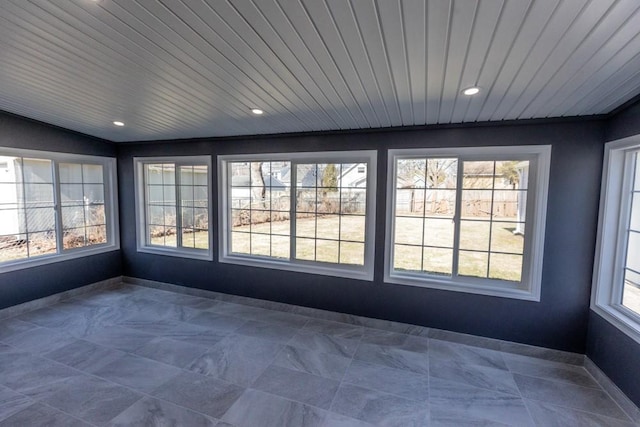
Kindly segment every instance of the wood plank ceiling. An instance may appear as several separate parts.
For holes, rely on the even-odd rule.
[[[640,0],[71,0],[1,0],[0,5],[0,109],[113,141],[144,140],[364,128],[605,114],[640,93]],[[478,85],[482,91],[472,98],[461,94],[461,89]],[[249,111],[256,106],[266,112],[258,118]],[[113,120],[125,121],[124,128],[113,127]]]

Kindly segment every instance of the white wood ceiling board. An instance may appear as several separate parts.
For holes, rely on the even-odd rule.
[[[408,60],[406,44],[406,32],[404,27],[404,23],[402,9],[402,2],[399,0],[387,0],[377,3],[377,11],[381,30],[383,38],[383,46],[386,53],[385,57],[385,61],[389,66],[388,72],[395,89],[395,96],[397,100],[397,107],[400,113],[401,121],[402,125],[414,125],[414,118],[412,96],[410,85],[410,80],[408,68]]]
[[[373,70],[374,76],[381,93],[385,107],[391,121],[391,126],[400,126],[403,124],[400,112],[399,101],[397,92],[392,80],[389,60],[384,42],[379,18],[379,14],[374,0],[357,0],[351,2],[358,27],[371,65]]]
[[[521,29],[515,41],[510,54],[496,80],[500,82],[500,86],[494,86],[493,91],[488,97],[483,110],[478,117],[479,120],[489,120],[501,115],[506,116],[510,112],[513,105],[519,98],[534,74],[538,65],[544,60],[564,33],[565,27],[561,25],[554,25],[554,19],[571,22],[579,12],[580,8],[555,0],[542,3],[534,3],[528,13],[527,19]]]
[[[350,56],[340,30],[337,25],[325,0],[302,0],[303,5],[314,20],[315,28],[327,49],[328,54],[331,58],[330,67],[335,67],[337,72],[343,80],[347,90],[351,97],[356,101],[359,108],[367,119],[369,127],[381,127],[382,125],[355,67],[353,60]]]
[[[426,104],[426,124],[434,124],[438,121],[440,106],[442,99],[442,89],[444,81],[444,76],[447,59],[451,17],[453,10],[452,0],[444,0],[436,2],[428,2],[427,7],[427,66],[426,75],[427,79]]]
[[[359,78],[380,122],[380,126],[387,127],[392,125],[392,121],[388,112],[374,73],[370,59],[366,50],[362,36],[352,8],[350,2],[343,0],[326,0],[334,20],[341,31],[341,36],[348,52],[349,60],[355,68]],[[339,63],[340,68],[345,65]]]
[[[273,83],[271,90],[283,93],[282,105],[288,109],[293,108],[293,113],[299,115],[302,121],[307,124],[312,123],[320,129],[329,129],[337,126],[334,120],[306,90],[301,82],[295,78],[280,82],[276,73],[272,73]],[[230,2],[238,11],[252,28],[256,31],[273,52],[277,55],[291,55],[290,51],[272,24],[265,18],[263,14],[251,0]],[[290,62],[295,63],[295,60]]]
[[[556,93],[560,86],[552,79],[566,62],[570,56],[586,39],[616,0],[598,0],[590,1],[571,24],[567,31],[532,79],[527,89],[530,95],[525,98],[521,97],[514,105],[510,113],[510,117],[521,118],[530,118],[534,117],[531,111],[537,100],[542,90],[548,89]]]
[[[474,32],[471,39],[467,61],[463,69],[460,86],[460,90],[477,85],[482,71],[488,56],[488,52],[494,39],[502,8],[504,7],[504,0],[480,0],[478,6],[474,28]],[[452,123],[458,123],[463,122],[468,112],[469,106],[474,99],[480,101],[480,97],[484,96],[484,88],[480,88],[482,92],[477,97],[461,96],[458,94],[450,121]]]
[[[320,36],[312,18],[300,0],[279,0],[278,6],[286,11],[286,17],[300,41],[295,41],[295,45],[305,46],[296,57],[304,64],[306,70],[319,84],[321,89],[330,100],[331,106],[342,120],[342,126],[349,128],[354,121],[359,128],[367,128],[371,126],[354,97],[352,95],[337,68]],[[345,123],[344,117],[348,118]]]
[[[566,115],[572,105],[576,103],[579,94],[591,87],[600,83],[608,73],[600,71],[617,55],[632,55],[640,51],[640,34],[637,29],[637,24],[640,20],[640,8],[630,15],[626,24],[609,39],[589,60],[581,69],[568,80],[558,92],[557,96],[549,103],[548,115],[553,116]],[[623,59],[623,63],[628,62]]]
[[[291,71],[292,75],[300,76],[300,87],[307,90],[311,98],[332,120],[331,127],[342,129],[349,128],[354,120],[353,115],[345,111],[344,104],[322,71],[309,49],[300,36],[290,17],[284,13],[283,7],[273,0],[263,0],[255,3],[281,40],[286,50],[284,54],[278,54],[279,59],[288,58],[286,65]],[[300,3],[296,2],[292,5],[285,5],[288,14],[295,15],[295,9],[304,14],[304,10],[299,7]]]
[[[466,116],[464,121],[470,122],[477,121],[480,114],[488,97],[492,92],[496,79],[500,72],[511,50],[523,22],[531,5],[532,0],[524,0],[520,1],[506,1],[504,7],[502,8],[498,26],[495,32],[494,38],[478,80],[478,84],[483,90],[480,96],[475,97],[470,101]]]
[[[426,66],[426,2],[419,0],[401,0],[400,4],[403,14],[402,18],[404,23],[404,36],[406,48],[407,71],[409,80],[409,85],[413,116],[412,120],[413,124],[423,124],[426,116],[426,104],[425,100],[426,88],[426,78],[425,74]]]
[[[456,100],[460,94],[461,89],[461,77],[467,63],[472,34],[475,28],[478,5],[478,0],[469,0],[463,3],[459,2],[454,2],[448,46],[448,52],[464,52],[464,54],[447,55],[444,82],[442,90],[442,95],[438,121],[440,123],[450,123],[451,118]]]

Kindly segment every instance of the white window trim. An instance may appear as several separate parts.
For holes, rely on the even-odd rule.
[[[4,156],[35,158],[53,161],[57,164],[62,163],[88,163],[99,164],[103,166],[105,175],[104,188],[105,205],[107,220],[106,224],[108,237],[106,243],[65,250],[58,248],[58,253],[0,263],[0,273],[8,272],[80,258],[113,251],[120,250],[120,240],[118,210],[117,177],[117,163],[115,158],[109,157],[22,149],[0,147],[0,154]],[[62,225],[59,219],[59,203],[55,194],[59,194],[59,184],[56,172],[53,176],[54,196],[54,202],[56,214],[56,233],[62,232]]]
[[[218,156],[219,210],[219,262],[255,267],[267,268],[372,281],[374,274],[375,229],[377,150],[372,150],[352,151],[250,154],[244,155],[224,155]],[[367,205],[365,215],[365,245],[364,266],[356,266],[310,261],[297,260],[293,258],[286,260],[277,260],[273,258],[231,253],[229,234],[228,184],[227,163],[241,161],[290,161],[298,162],[323,163],[352,163],[365,161],[369,164],[366,171],[367,181]]]
[[[534,146],[506,146],[409,149],[393,149],[388,151],[388,167],[385,248],[385,259],[384,282],[389,283],[517,299],[540,302],[545,229],[551,150],[551,145],[536,145]],[[523,261],[523,273],[521,285],[517,287],[505,281],[486,279],[460,278],[448,278],[416,273],[395,271],[392,267],[394,234],[394,212],[396,192],[396,158],[403,156],[428,157],[451,157],[493,160],[507,159],[511,156],[530,156],[537,159],[537,169],[529,175],[528,212],[532,213],[527,218],[526,227],[529,237],[526,241],[525,255]]]
[[[591,309],[640,344],[640,316],[619,303],[623,291],[622,268],[624,260],[626,238],[623,238],[629,218],[631,199],[622,197],[629,192],[631,183],[629,158],[628,153],[640,149],[640,136],[634,136],[607,143],[605,147],[600,203],[598,228],[591,300]]]
[[[211,180],[212,172],[212,165],[211,156],[207,155],[200,156],[175,156],[153,157],[133,157],[134,169],[134,183],[135,193],[136,233],[137,251],[143,253],[187,258],[191,259],[213,261],[213,233],[212,226],[213,222],[212,207],[212,184]],[[208,222],[209,226],[208,233],[209,249],[199,249],[179,247],[169,247],[150,245],[146,243],[146,218],[144,170],[143,169],[144,165],[152,163],[173,163],[178,166],[183,165],[206,165],[208,169],[207,178],[208,192]]]

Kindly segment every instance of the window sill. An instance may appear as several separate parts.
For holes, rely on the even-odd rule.
[[[191,251],[182,249],[180,250],[170,248],[156,247],[145,246],[137,248],[137,252],[150,254],[185,258],[198,260],[211,261],[213,260],[213,255],[211,251],[203,250],[195,250]]]
[[[302,262],[283,261],[279,261],[271,259],[259,258],[255,256],[246,256],[233,254],[220,257],[219,262],[229,264],[234,264],[252,267],[265,268],[297,272],[330,276],[369,281],[373,281],[373,271],[365,271],[364,269],[355,267],[341,266],[334,264],[328,264],[327,266]]]
[[[607,321],[620,330],[640,345],[640,324],[635,317],[626,313],[624,309],[618,307],[613,305],[609,305],[605,306],[597,304],[592,304],[591,308],[594,312],[602,317]]]
[[[107,245],[103,245],[87,249],[78,249],[60,254],[42,255],[44,256],[27,259],[12,261],[0,265],[0,274],[13,271],[66,261],[119,250],[120,246],[116,244],[111,244]]]
[[[394,272],[390,274],[385,275],[385,283],[404,285],[442,290],[459,292],[498,297],[516,299],[536,302],[540,302],[540,296],[538,292],[522,287],[509,286],[508,284],[491,286],[486,284],[470,283],[458,280],[454,281],[446,278],[440,279],[436,277],[427,277]]]

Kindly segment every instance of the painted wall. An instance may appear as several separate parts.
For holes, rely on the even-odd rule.
[[[591,312],[589,325],[586,355],[637,405],[640,406],[640,345],[600,316],[594,312]],[[640,134],[640,102],[614,116],[607,124],[606,135],[606,141],[610,141]]]
[[[584,352],[589,311],[589,299],[596,231],[604,122],[593,120],[571,122],[561,121],[475,126],[437,127],[396,131],[356,132],[256,138],[242,138],[122,144],[119,148],[120,211],[124,275],[204,289],[422,325],[576,352]],[[133,156],[209,155],[246,153],[338,150],[378,149],[378,171],[375,280],[371,282],[218,263],[202,261],[140,253],[136,252],[133,174]],[[382,282],[383,274],[387,148],[511,145],[552,144],[552,156],[541,302],[532,302],[389,284]],[[217,188],[214,188],[213,207],[217,213]],[[214,242],[218,241],[218,230],[214,228]]]
[[[107,253],[15,271],[0,274],[0,309],[75,288],[92,283],[121,275],[121,255],[119,250]],[[116,157],[118,146],[101,140],[0,112],[0,147],[8,147]]]

